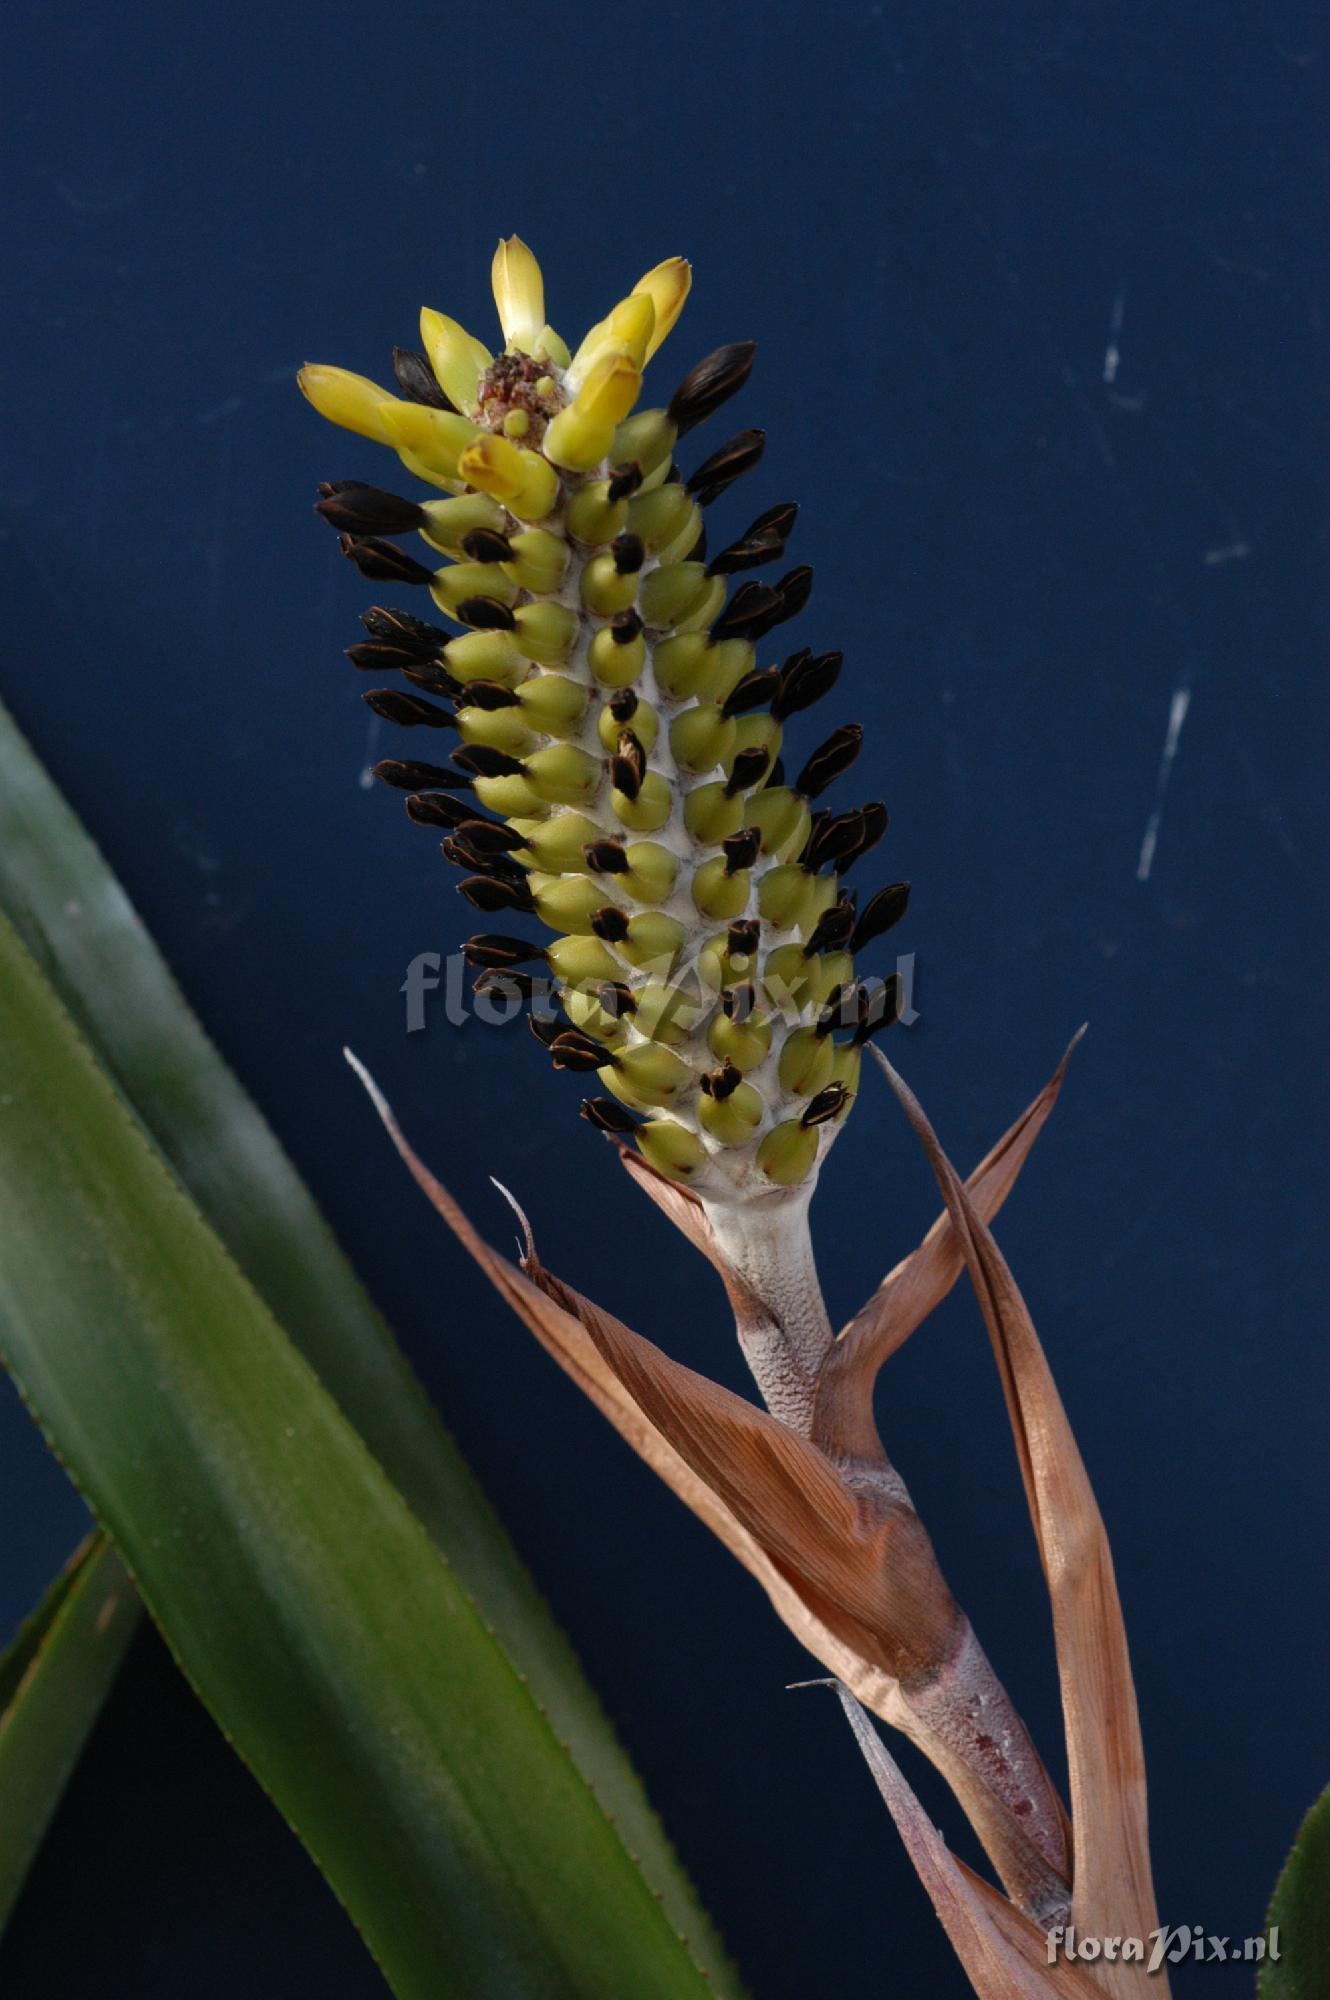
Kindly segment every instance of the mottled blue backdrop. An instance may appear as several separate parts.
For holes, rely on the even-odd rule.
[[[766,466],[720,508],[732,528],[775,499],[804,503],[795,547],[819,581],[795,636],[848,655],[829,723],[857,714],[870,729],[863,771],[894,812],[886,868],[912,878],[921,1018],[894,1053],[966,1166],[1040,1086],[1080,1021],[1091,1023],[1060,1108],[1001,1227],[1081,1435],[1115,1543],[1144,1709],[1161,1901],[1169,1920],[1253,1932],[1299,1814],[1328,1775],[1326,1167],[1326,35],[1322,9],[1293,4],[750,4],[648,8],[309,4],[59,9],[10,0],[4,85],[3,693],[124,879],[214,1035],[305,1171],[566,1625],[760,2000],[845,1992],[959,1995],[965,1986],[831,1703],[783,1691],[806,1663],[752,1586],[626,1452],[486,1289],[408,1186],[337,1052],[350,1041],[406,1111],[416,1140],[496,1239],[512,1233],[488,1174],[521,1193],[548,1260],[691,1362],[742,1384],[717,1285],[629,1186],[525,1034],[436,1024],[408,1039],[398,989],[408,959],[473,929],[434,847],[362,773],[380,741],[342,654],[367,593],[309,510],[318,478],[377,474],[373,449],[319,424],[292,387],[306,357],[381,375],[425,300],[487,331],[492,243],[515,228],[545,261],[555,324],[572,333],[664,254],[695,260],[695,296],[659,367],[661,388],[718,341],[756,335],[761,354],[738,420],[769,428]],[[382,1988],[331,1896],[150,1639],[135,1651],[0,1954],[7,1992],[372,1997]],[[881,1418],[953,1579],[1040,1738],[1057,1737],[1049,1637],[994,1375],[975,1307],[959,1294],[887,1372]],[[817,1238],[834,1316],[845,1316],[933,1215],[930,1178],[898,1113],[871,1081],[824,1178]],[[0,1408],[0,1626],[7,1631],[81,1532],[82,1509],[11,1397]],[[1245,1994],[1248,1974],[1209,1967],[1178,1980],[1184,1993]]]

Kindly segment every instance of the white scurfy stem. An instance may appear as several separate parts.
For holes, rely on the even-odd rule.
[[[815,1177],[791,1188],[718,1199],[703,1196],[703,1205],[716,1243],[764,1311],[746,1313],[735,1300],[737,1329],[743,1351],[769,1411],[805,1436],[811,1427],[812,1401],[818,1370],[834,1339],[816,1270],[808,1219]]]

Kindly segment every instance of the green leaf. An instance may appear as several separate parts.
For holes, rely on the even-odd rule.
[[[1299,1829],[1292,1852],[1276,1884],[1266,1924],[1272,1955],[1263,1968],[1259,1985],[1260,2000],[1330,2000],[1330,1787],[1311,1808]]]
[[[34,1858],[138,1622],[139,1600],[121,1561],[102,1534],[93,1533],[53,1584],[0,1660],[0,1930],[4,1929]]]
[[[198,1023],[122,888],[4,710],[0,706],[0,909],[7,913],[139,1120],[212,1226],[438,1543],[615,1823],[671,1918],[723,1997],[740,1995],[738,1980],[591,1688],[473,1477],[421,1390],[385,1322],[376,1312],[287,1156]]]
[[[28,1402],[114,1540],[199,1694],[320,1863],[401,2000],[626,2000],[696,2000],[708,1987],[596,1801],[467,1595],[392,1484],[133,1121],[7,921],[0,920],[0,1347]]]

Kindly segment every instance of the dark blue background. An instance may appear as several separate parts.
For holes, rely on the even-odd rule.
[[[1250,1933],[1301,1811],[1326,1778],[1325,768],[1325,28],[1319,8],[1092,4],[601,6],[216,6],[64,10],[13,0],[7,33],[3,692],[121,874],[222,1048],[269,1113],[401,1335],[570,1632],[760,2000],[845,1991],[960,1994],[964,1984],[830,1703],[782,1691],[805,1661],[750,1585],[601,1425],[473,1273],[409,1187],[337,1053],[347,1040],[371,1063],[426,1153],[497,1240],[511,1233],[490,1172],[525,1199],[547,1260],[695,1364],[742,1382],[716,1284],[624,1181],[524,1034],[436,1026],[408,1041],[397,988],[408,960],[471,929],[432,844],[359,776],[378,743],[341,652],[367,593],[309,511],[317,478],[384,472],[374,449],[319,424],[291,386],[307,356],[382,375],[425,300],[490,333],[486,269],[496,235],[518,229],[545,261],[555,323],[573,335],[661,255],[692,256],[696,293],[658,369],[659,390],[719,340],[758,335],[762,354],[738,420],[770,428],[766,466],[722,507],[729,526],[790,495],[819,588],[796,637],[848,653],[835,708],[870,725],[861,790],[892,803],[889,871],[912,876],[923,1019],[894,1052],[967,1167],[1040,1084],[1082,1018],[1093,1027],[1002,1231],[1073,1413],[1115,1542],[1147,1734],[1160,1897],[1169,1920]],[[370,1996],[382,1989],[327,1891],[149,1640],[137,1647],[0,1956],[15,1993]],[[959,1294],[888,1371],[881,1418],[954,1581],[1040,1738],[1057,1740],[1050,1640],[979,1316]],[[871,1083],[826,1172],[816,1227],[833,1316],[845,1316],[932,1217],[931,1182],[898,1113]],[[81,1508],[15,1407],[3,1406],[1,1626],[10,1627],[81,1532]],[[1190,695],[1148,880],[1139,871],[1172,700]],[[1178,1980],[1184,1992],[1245,1993],[1248,1974],[1209,1968]]]

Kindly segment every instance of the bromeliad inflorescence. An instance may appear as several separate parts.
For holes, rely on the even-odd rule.
[[[338,368],[306,367],[304,393],[330,419],[388,445],[435,495],[411,500],[353,481],[323,487],[318,507],[367,577],[423,585],[457,631],[376,607],[350,657],[360,669],[400,671],[410,689],[374,689],[365,698],[385,719],[461,737],[446,762],[387,761],[376,768],[466,873],[461,892],[482,912],[540,918],[554,942],[486,931],[464,946],[485,984],[534,999],[539,971],[565,1018],[531,1013],[557,1067],[596,1073],[607,1093],[584,1104],[634,1179],[720,1272],[765,1411],[678,1362],[542,1267],[528,1229],[519,1268],[490,1251],[408,1144],[369,1078],[369,1088],[417,1182],[509,1301],[621,1432],[764,1586],[788,1627],[874,1713],[908,1735],[948,1780],[1012,1899],[988,1896],[984,1993],[1016,1991],[1006,1953],[1042,1963],[1042,1925],[1079,1921],[1088,1934],[1144,1934],[1154,1923],[1138,1724],[1107,1541],[1029,1317],[987,1229],[1057,1096],[1062,1071],[962,1186],[904,1083],[882,1062],[933,1163],[947,1212],[840,1333],[833,1334],[814,1266],[807,1214],[821,1159],[856,1095],[863,1044],[897,1013],[895,982],[861,978],[855,955],[903,915],[909,890],[895,882],[859,905],[845,877],[887,830],[880,803],[833,812],[818,802],[859,753],[861,730],[846,722],[784,770],[785,728],[836,684],[841,656],[798,651],[775,664],[757,649],[808,600],[806,567],[763,583],[748,573],[781,560],[796,508],[772,505],[716,555],[707,551],[703,512],[762,456],[762,432],[741,431],[685,476],[675,447],[747,380],[752,345],[726,346],[696,365],[663,407],[636,411],[643,370],[683,309],[690,271],[678,258],[656,266],[571,354],[545,321],[542,275],[527,247],[510,238],[495,256],[494,285],[506,346],[497,357],[436,311],[421,315],[425,353],[396,352],[397,396]],[[951,1288],[968,1265],[997,1354],[1050,1589],[1067,1712],[1073,1822],[946,1579],[873,1414],[878,1370]],[[944,1917],[967,1965],[976,1919],[964,1882]],[[414,531],[449,561],[432,569],[386,539]]]
[[[690,289],[690,266],[676,257],[657,266],[570,352],[545,319],[542,272],[528,247],[511,237],[495,253],[493,283],[505,344],[496,356],[452,320],[429,308],[420,315],[424,352],[395,351],[398,396],[338,367],[306,366],[299,383],[324,417],[393,448],[407,471],[446,497],[409,499],[351,480],[324,485],[317,510],[341,533],[341,549],[368,579],[422,585],[458,633],[392,608],[365,613],[367,640],[348,649],[358,669],[400,672],[412,690],[372,689],[364,699],[389,722],[458,733],[448,763],[388,759],[375,775],[406,792],[411,819],[445,831],[443,855],[465,871],[460,893],[486,915],[533,914],[558,935],[548,945],[501,931],[472,937],[463,948],[486,984],[529,996],[541,963],[566,1018],[531,1018],[556,1067],[595,1073],[610,1095],[585,1101],[584,1114],[604,1131],[632,1136],[651,1165],[722,1209],[811,1181],[856,1092],[863,1041],[896,1014],[895,982],[859,978],[854,954],[903,916],[909,888],[895,882],[859,906],[845,878],[888,825],[879,802],[833,813],[816,802],[857,757],[862,730],[847,722],[785,774],[785,726],[834,687],[842,656],[802,649],[771,665],[758,645],[805,606],[812,572],[793,567],[768,584],[747,573],[780,561],[797,508],[769,506],[729,545],[708,555],[703,511],[762,458],[764,433],[741,430],[685,477],[675,447],[746,382],[753,344],[724,346],[692,368],[664,407],[636,411],[644,368],[674,326]],[[431,568],[384,538],[415,531],[448,561]]]

